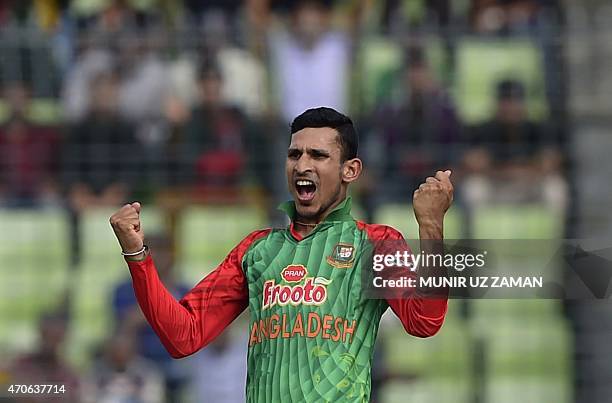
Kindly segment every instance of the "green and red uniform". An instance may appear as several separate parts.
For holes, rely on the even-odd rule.
[[[369,402],[371,361],[381,316],[390,306],[399,318],[407,332],[418,337],[433,336],[442,326],[447,307],[447,299],[427,299],[414,297],[403,299],[373,299],[365,297],[362,270],[370,270],[371,262],[366,251],[370,245],[383,240],[402,240],[401,234],[389,226],[367,224],[354,220],[350,214],[351,201],[348,197],[303,239],[293,229],[293,224],[284,229],[268,229],[253,232],[240,242],[218,267],[179,301],[166,291],[159,279],[151,256],[140,262],[128,262],[137,298],[146,317],[171,355],[177,359],[194,353],[209,343],[248,306],[250,310],[247,397],[248,402],[346,402]],[[295,205],[291,202],[282,206],[292,219],[295,214]]]

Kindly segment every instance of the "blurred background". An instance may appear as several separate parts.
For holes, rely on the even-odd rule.
[[[307,108],[326,105],[351,115],[361,136],[360,154],[368,169],[353,191],[355,217],[400,228],[408,239],[418,235],[410,204],[412,192],[424,178],[439,169],[452,168],[457,199],[445,222],[446,238],[519,239],[612,238],[610,175],[612,171],[610,123],[612,100],[612,4],[602,0],[310,0],[0,0],[0,383],[64,383],[71,392],[60,401],[91,402],[238,402],[244,400],[247,312],[212,345],[186,360],[171,360],[141,315],[107,218],[123,203],[139,199],[143,204],[143,225],[165,284],[178,297],[211,271],[237,242],[255,228],[287,224],[275,206],[287,198],[284,163],[291,119]],[[375,356],[372,399],[376,402],[612,402],[612,307],[605,301],[521,300],[453,300],[443,330],[433,339],[421,340],[406,335],[396,319],[384,318]]]

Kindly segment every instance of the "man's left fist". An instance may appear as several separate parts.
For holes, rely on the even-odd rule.
[[[431,223],[442,223],[445,214],[452,202],[453,198],[453,186],[450,180],[451,170],[445,171],[437,171],[434,177],[427,177],[425,181],[415,191],[413,195],[413,207],[416,219],[419,225]]]

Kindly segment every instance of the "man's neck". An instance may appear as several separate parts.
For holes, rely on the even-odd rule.
[[[301,237],[305,237],[312,233],[319,224],[324,221],[335,208],[346,199],[346,194],[327,208],[324,212],[317,217],[313,218],[305,218],[296,213],[295,219],[293,221],[293,225],[294,231],[298,233]]]
[[[294,231],[302,237],[302,238],[307,236],[314,231],[314,230],[318,224],[304,223],[298,219],[297,219],[293,221],[293,227]]]

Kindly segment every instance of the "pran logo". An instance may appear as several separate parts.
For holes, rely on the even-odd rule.
[[[263,305],[262,309],[266,309],[276,305],[285,306],[289,304],[296,306],[303,304],[306,305],[321,305],[327,300],[327,287],[332,281],[322,277],[304,277],[307,273],[306,268],[302,266],[298,269],[288,266],[280,273],[286,281],[297,282],[304,279],[304,284],[287,285],[281,284],[276,284],[274,280],[269,280],[264,283],[263,292]]]
[[[305,266],[301,265],[289,265],[282,270],[281,275],[283,279],[287,282],[291,283],[295,283],[300,281],[305,278],[308,272]]]

